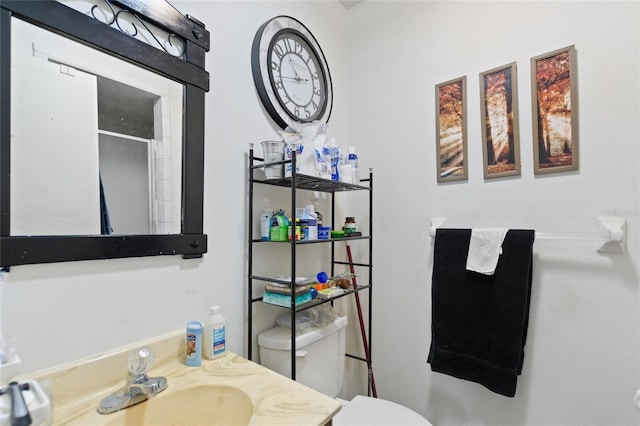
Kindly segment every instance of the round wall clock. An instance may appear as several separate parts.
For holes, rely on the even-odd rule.
[[[321,48],[312,34],[302,23],[288,16],[278,16],[264,23],[258,30],[253,41],[251,57],[253,77],[259,97],[270,117],[284,130],[287,126],[318,120],[325,123],[328,121],[332,107],[332,85],[329,69]]]

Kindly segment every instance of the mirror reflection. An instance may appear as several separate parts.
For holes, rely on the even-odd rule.
[[[12,17],[11,58],[12,67],[11,94],[11,235],[175,234],[180,232],[182,107],[183,88],[180,84],[139,67]]]

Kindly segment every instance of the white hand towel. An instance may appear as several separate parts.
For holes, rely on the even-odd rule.
[[[466,270],[477,272],[486,275],[493,275],[497,265],[499,257],[502,252],[501,246],[508,230],[504,228],[488,228],[486,229],[472,229],[466,266]]]

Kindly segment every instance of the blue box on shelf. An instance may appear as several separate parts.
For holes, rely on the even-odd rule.
[[[263,297],[263,302],[264,302],[284,307],[291,307],[291,295],[273,293],[265,291]],[[295,305],[299,305],[307,302],[312,299],[311,292],[307,291],[306,293],[295,296]]]

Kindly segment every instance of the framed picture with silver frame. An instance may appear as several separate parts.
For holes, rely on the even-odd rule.
[[[576,60],[576,50],[573,45],[531,58],[532,93],[532,101],[534,169],[534,174],[551,173],[578,169],[578,116]]]
[[[447,81],[436,85],[435,91],[436,105],[436,136],[437,158],[437,182],[444,182],[468,179],[467,140],[466,95],[466,75],[459,78]]]
[[[484,179],[508,176],[520,175],[521,168],[520,159],[518,109],[516,62],[512,63],[481,73],[479,78],[481,107],[481,122],[484,123],[482,134],[483,147]]]

